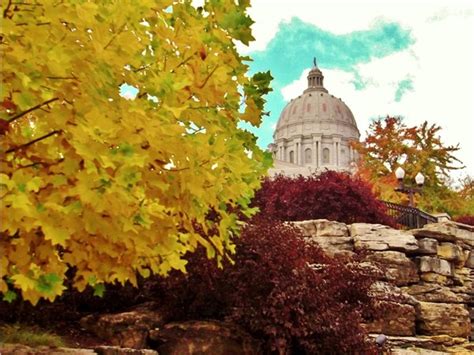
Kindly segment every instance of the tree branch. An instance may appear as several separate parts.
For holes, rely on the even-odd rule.
[[[62,130],[55,130],[43,136],[42,136],[27,143],[8,149],[5,153],[5,154],[9,154],[9,153],[24,149],[30,146],[55,134],[63,133],[62,132]]]
[[[35,167],[39,165],[41,165],[46,168],[57,165],[64,161],[64,157],[63,159],[60,159],[53,163],[39,162],[35,162],[30,164],[24,165],[18,167],[17,170],[22,169],[33,167]]]
[[[12,4],[12,2],[13,1],[9,0],[7,5],[5,9],[4,10],[3,14],[3,18],[7,18],[8,17],[8,13],[10,8]]]
[[[207,84],[207,83],[211,76],[212,76],[219,66],[217,65],[216,65],[213,70],[209,73],[202,84],[197,87],[201,89]]]
[[[78,80],[78,78],[73,75],[69,77],[53,76],[47,77],[47,79],[52,80]]]
[[[116,37],[122,33],[125,28],[126,24],[126,23],[122,25],[116,34],[113,35],[109,41],[104,47],[103,50],[107,49],[109,45],[113,42]]]
[[[21,112],[16,115],[12,117],[8,120],[8,123],[10,123],[20,118],[29,113],[53,102],[59,100],[58,98],[53,98],[35,106],[25,111]]]

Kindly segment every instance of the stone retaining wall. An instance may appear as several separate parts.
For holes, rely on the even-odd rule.
[[[397,230],[381,225],[357,223],[351,225],[325,220],[312,220],[292,223],[303,231],[306,242],[319,244],[329,255],[350,255],[363,248],[372,251],[366,260],[374,265],[379,265],[385,270],[384,275],[374,287],[374,292],[380,292],[397,294],[404,300],[399,303],[387,305],[385,316],[366,326],[371,333],[387,335],[393,345],[406,347],[417,346],[438,350],[447,350],[454,346],[458,348],[463,344],[468,348],[462,348],[469,352],[474,349],[473,343],[467,342],[474,339],[473,325],[474,311],[474,227],[450,222],[430,224],[421,229],[406,231]]]

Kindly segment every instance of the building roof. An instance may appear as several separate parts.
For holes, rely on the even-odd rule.
[[[353,115],[350,109],[342,100],[331,95],[324,86],[324,77],[320,69],[315,65],[310,71],[308,75],[308,86],[304,93],[296,98],[291,100],[283,110],[277,123],[276,129],[274,133],[274,140],[282,138],[286,139],[291,138],[293,132],[301,134],[302,130],[294,128],[296,126],[306,125],[311,130],[310,134],[338,135],[347,136],[346,138],[358,140],[360,135]],[[314,123],[325,123],[323,125]],[[342,131],[341,127],[346,127]],[[324,131],[321,127],[325,127]]]

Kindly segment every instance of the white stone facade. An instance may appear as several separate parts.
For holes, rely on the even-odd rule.
[[[324,77],[321,71],[315,66],[311,70],[308,76],[308,87],[303,94],[290,101],[283,110],[278,121],[273,137],[275,141],[269,146],[274,158],[274,167],[270,171],[270,175],[280,174],[289,175],[307,175],[326,170],[349,171],[353,168],[356,157],[356,153],[351,146],[351,142],[359,140],[360,134],[352,112],[342,100],[328,93],[323,84]]]

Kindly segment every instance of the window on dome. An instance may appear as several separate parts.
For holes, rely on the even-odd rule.
[[[312,152],[310,148],[307,148],[305,151],[305,164],[311,164],[312,158]]]
[[[311,104],[307,104],[307,112],[310,112],[311,106]]]
[[[290,151],[289,154],[290,163],[294,163],[294,151]]]
[[[329,164],[330,162],[330,152],[329,148],[324,148],[323,151],[323,164]]]

